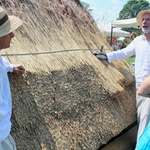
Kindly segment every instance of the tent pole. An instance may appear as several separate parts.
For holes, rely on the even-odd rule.
[[[111,24],[111,35],[110,42],[110,46],[112,46],[112,42],[113,30],[113,26]]]

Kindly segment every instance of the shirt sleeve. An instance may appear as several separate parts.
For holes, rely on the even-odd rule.
[[[134,41],[130,43],[127,47],[117,51],[114,51],[110,53],[106,54],[108,59],[109,64],[110,63],[114,60],[119,60],[128,58],[134,55],[135,54]]]
[[[2,85],[4,81],[3,82],[4,72],[3,74],[4,69],[0,66],[0,107],[4,101],[4,99],[2,95],[3,95]],[[0,111],[0,117],[1,115],[1,109]]]
[[[13,72],[13,64],[12,64],[8,61],[9,60],[3,57],[2,58],[3,62],[5,67],[6,67],[7,72]]]

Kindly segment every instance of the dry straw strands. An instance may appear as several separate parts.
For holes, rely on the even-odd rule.
[[[7,56],[12,63],[21,63],[26,67],[27,71],[26,75],[20,76],[10,75],[11,86],[13,98],[13,115],[12,119],[13,125],[12,133],[16,141],[19,150],[35,150],[75,149],[87,149],[85,150],[97,149],[108,141],[113,137],[118,134],[135,120],[134,89],[134,77],[131,68],[123,61],[116,61],[111,65],[104,61],[99,61],[96,57],[92,55],[90,50],[99,49],[104,45],[104,49],[111,49],[99,31],[90,15],[80,6],[79,1],[69,1],[65,0],[59,1],[53,0],[41,1],[43,0],[35,1],[31,0],[25,1],[15,1],[11,0],[4,4],[8,11],[19,16],[24,22],[23,26],[16,32],[16,36],[11,48],[7,50]],[[70,49],[81,49],[78,51],[66,51]],[[66,52],[59,52],[64,49]],[[6,54],[6,50],[1,53]],[[26,55],[19,55],[21,54],[28,54]]]

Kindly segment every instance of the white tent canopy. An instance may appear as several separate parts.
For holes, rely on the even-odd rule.
[[[112,23],[111,23],[113,27],[121,27],[128,28],[133,27],[134,28],[138,28],[138,25],[136,21],[136,18],[130,18],[132,19],[128,19],[118,20],[112,21]]]
[[[138,29],[139,27],[138,22],[137,24],[136,18],[132,18],[130,19],[126,19],[120,20],[112,21],[111,26],[111,39],[110,43],[112,46],[112,36],[114,31],[113,31],[115,27],[119,27],[124,28],[122,27],[127,28],[128,28],[132,27]]]
[[[113,31],[113,36],[124,37],[130,37],[130,33],[122,30],[119,28],[114,28]],[[111,31],[112,33],[111,29],[106,29],[108,30],[104,30],[103,33],[104,36],[111,36]]]

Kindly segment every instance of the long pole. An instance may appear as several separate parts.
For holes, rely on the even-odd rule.
[[[111,24],[111,33],[110,44],[112,47],[112,42],[113,30],[113,26]]]

